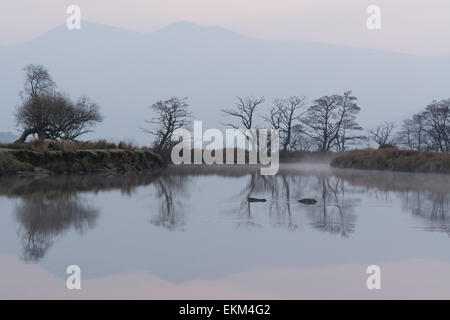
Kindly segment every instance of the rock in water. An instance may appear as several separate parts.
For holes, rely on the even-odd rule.
[[[317,203],[318,201],[314,199],[310,198],[305,198],[297,201],[303,204],[312,205]]]
[[[254,198],[249,197],[248,200],[248,202],[264,202],[268,201],[266,199],[262,199]]]

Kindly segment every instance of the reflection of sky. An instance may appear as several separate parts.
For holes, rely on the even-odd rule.
[[[414,218],[396,194],[390,194],[387,201],[372,194],[352,193],[350,186],[345,189],[345,200],[360,199],[355,208],[354,231],[345,238],[338,234],[325,233],[313,227],[310,208],[294,202],[298,196],[318,196],[318,191],[302,186],[300,195],[292,194],[292,219],[299,227],[289,232],[286,220],[281,219],[281,226],[272,224],[278,219],[268,212],[271,202],[252,204],[252,217],[261,227],[249,228],[237,225],[245,217],[236,213],[241,204],[242,190],[249,180],[249,176],[234,178],[225,178],[217,176],[190,177],[185,183],[187,193],[185,197],[174,195],[174,200],[184,212],[177,217],[185,222],[173,232],[150,223],[158,214],[161,198],[156,197],[155,184],[139,188],[131,197],[123,196],[117,191],[80,194],[101,212],[95,227],[80,235],[71,230],[57,237],[40,263],[42,267],[61,278],[65,278],[65,268],[72,263],[82,266],[84,278],[100,277],[142,269],[173,283],[198,279],[217,279],[232,274],[259,268],[323,267],[341,264],[374,264],[386,261],[412,259],[429,259],[448,260],[448,235],[444,233],[423,231],[426,221]],[[0,254],[9,253],[20,257],[22,249],[17,234],[19,226],[14,216],[15,200],[0,197],[2,212],[0,216]],[[257,196],[269,196],[258,192]]]
[[[168,282],[148,272],[134,272],[93,279],[81,279],[81,290],[66,290],[65,279],[57,278],[38,265],[24,265],[11,256],[0,255],[0,273],[5,274],[20,274],[20,277],[1,278],[0,298],[15,299],[165,299],[223,299],[250,299],[254,300],[281,299],[448,299],[450,295],[450,279],[447,275],[450,267],[450,262],[423,260],[403,260],[378,264],[381,269],[381,290],[367,290],[366,285],[367,277],[366,270],[368,265],[343,265],[321,268],[281,268],[259,269],[238,273],[216,280],[197,280],[180,283]]]

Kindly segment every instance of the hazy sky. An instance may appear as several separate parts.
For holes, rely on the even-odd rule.
[[[0,44],[11,44],[31,39],[65,22],[67,18],[66,9],[71,4],[80,5],[82,12],[82,19],[105,24],[117,26],[145,33],[151,32],[170,23],[182,20],[204,25],[219,25],[245,35],[266,39],[286,41],[311,41],[416,53],[450,53],[450,0],[0,0]],[[369,5],[379,5],[382,11],[382,29],[375,31],[368,30],[366,26],[367,15],[366,10]]]

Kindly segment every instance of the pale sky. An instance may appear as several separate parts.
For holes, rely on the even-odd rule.
[[[144,33],[149,33],[175,21],[186,21],[202,25],[217,25],[245,35],[264,39],[282,41],[309,41],[368,48],[424,54],[450,53],[450,0],[0,0],[0,45],[19,43],[31,39],[59,25],[64,24],[68,16],[65,11],[69,5],[80,5],[83,20],[121,27]],[[378,5],[381,9],[381,30],[368,30],[366,26],[367,15],[366,10],[369,5]]]

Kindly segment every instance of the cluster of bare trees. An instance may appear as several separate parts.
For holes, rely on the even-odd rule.
[[[356,118],[361,109],[357,103],[357,98],[351,94],[351,91],[347,91],[342,94],[336,94],[322,97],[313,101],[309,107],[304,96],[292,96],[287,98],[275,99],[269,107],[266,114],[261,113],[264,109],[265,97],[238,97],[234,108],[223,109],[222,113],[228,120],[223,124],[234,129],[241,130],[251,142],[253,146],[258,145],[257,132],[261,127],[279,130],[280,147],[283,152],[296,150],[342,151],[365,137],[356,133],[362,130],[361,126],[357,123]],[[156,136],[155,147],[158,151],[169,148],[172,134],[176,129],[185,126],[188,122],[190,115],[186,98],[182,99],[173,97],[168,100],[155,103],[151,108],[158,116],[146,122],[154,127],[143,131]]]
[[[416,151],[450,152],[450,98],[438,101],[434,101],[426,107],[424,111],[414,114],[411,118],[404,120],[397,132],[395,130],[396,125],[392,122],[386,122],[372,129],[368,130],[368,138],[380,147],[392,146],[396,146]]]
[[[305,150],[331,151],[332,150],[343,151],[350,145],[364,137],[355,133],[362,130],[355,118],[361,110],[357,103],[357,98],[351,95],[351,91],[347,91],[342,94],[336,94],[322,97],[313,101],[312,105],[308,106],[304,96],[293,96],[286,98],[274,100],[267,114],[260,117],[272,128],[279,130],[280,138],[280,147],[282,151]],[[256,108],[261,109],[264,98],[239,98],[235,108],[222,110],[225,115],[238,118],[246,130],[256,123],[255,118],[258,114]],[[230,127],[237,128],[238,124],[226,123]]]
[[[273,100],[269,107],[265,106],[266,102],[265,97],[238,97],[234,107],[221,110],[226,120],[223,124],[231,128],[239,130],[254,144],[258,144],[257,133],[260,128],[271,129],[277,129],[279,133],[280,147],[282,152],[298,150],[319,151],[344,151],[352,147],[375,144],[380,148],[396,146],[418,151],[431,151],[450,152],[450,99],[435,101],[428,105],[425,110],[402,122],[401,128],[397,132],[395,122],[386,122],[366,131],[358,124],[357,117],[361,109],[351,91],[346,91],[342,94],[327,95],[314,100],[308,105],[305,96],[294,96]],[[157,137],[155,144],[158,150],[171,147],[170,140],[173,130],[187,125],[190,117],[189,108],[185,98],[181,99],[173,97],[168,100],[158,102],[151,107],[157,113],[157,117],[147,123],[160,125],[156,130],[145,130]],[[252,137],[249,133],[257,136]]]
[[[431,151],[450,152],[450,98],[438,101],[434,101],[427,106],[425,110],[412,116],[412,118],[404,120],[401,129],[398,134],[397,140],[399,144],[411,150],[424,151]]]
[[[57,90],[56,84],[52,79],[48,71],[42,65],[29,65],[24,68],[25,74],[25,82],[23,91],[21,93],[22,102],[18,107],[15,115],[18,127],[22,129],[22,136],[15,142],[20,143],[24,143],[29,136],[36,136],[40,139],[46,139],[76,141],[79,136],[86,133],[91,132],[92,127],[103,120],[99,110],[98,105],[85,96],[83,96],[74,102],[64,93]]]
[[[311,129],[309,134],[318,147],[319,151],[328,151],[332,150],[343,151],[351,144],[363,138],[363,136],[355,134],[355,132],[361,131],[362,127],[356,122],[356,117],[361,109],[356,103],[357,98],[351,95],[351,91],[348,91],[341,95],[336,94],[322,97],[314,101],[313,105],[309,107],[306,125]]]
[[[266,123],[280,132],[280,147],[282,151],[294,150],[343,151],[366,142],[374,142],[379,148],[395,146],[420,151],[450,152],[450,99],[435,101],[428,105],[425,110],[404,121],[400,130],[396,132],[396,125],[392,122],[386,122],[368,130],[364,133],[356,118],[361,110],[357,103],[357,98],[351,94],[351,90],[340,94],[328,95],[317,99],[308,107],[305,98],[296,96],[283,99],[275,99],[266,116],[262,116]],[[254,118],[264,102],[264,98],[238,98],[238,102],[234,109],[223,110],[224,114],[241,120],[236,123],[226,123],[229,127],[237,128],[241,123],[246,130],[256,122]]]
[[[351,91],[347,91],[342,94],[327,95],[314,100],[309,106],[304,96],[293,96],[274,100],[269,106],[265,106],[266,101],[264,97],[238,97],[235,107],[221,110],[228,120],[224,124],[229,127],[240,130],[245,133],[254,146],[258,144],[257,137],[249,137],[248,133],[257,134],[259,128],[278,129],[281,151],[285,152],[295,150],[342,151],[366,141],[370,141],[381,147],[397,145],[412,150],[450,152],[450,99],[435,101],[428,105],[425,110],[403,121],[399,131],[395,133],[395,123],[387,122],[367,131],[366,135],[362,134],[363,128],[357,123],[357,116],[361,109]],[[17,108],[15,115],[18,127],[22,129],[22,135],[16,142],[25,142],[29,136],[45,139],[75,141],[82,135],[92,131],[93,127],[103,119],[98,105],[84,95],[74,102],[65,93],[58,90],[48,71],[42,65],[29,65],[24,68],[25,74],[25,84],[21,94],[22,102]],[[154,148],[158,151],[170,150],[173,145],[171,140],[173,132],[179,128],[186,127],[190,121],[191,116],[186,98],[171,97],[167,100],[157,102],[150,107],[156,116],[146,122],[150,127],[142,130],[155,136]]]

